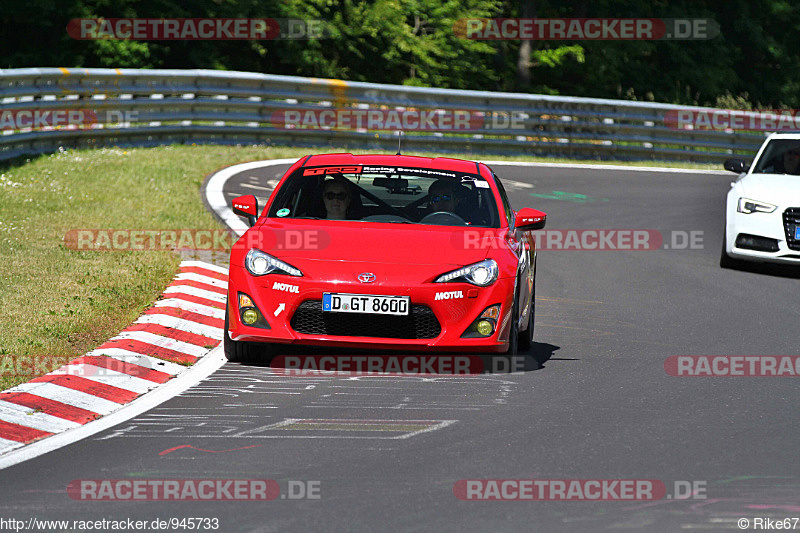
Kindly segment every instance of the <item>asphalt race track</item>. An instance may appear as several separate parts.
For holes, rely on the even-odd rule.
[[[668,250],[540,250],[538,259],[535,344],[529,356],[540,362],[524,372],[487,374],[474,377],[295,377],[275,375],[268,367],[228,364],[207,380],[157,408],[95,436],[0,472],[0,513],[3,517],[78,520],[206,517],[219,519],[219,531],[625,531],[738,530],[737,519],[800,517],[800,466],[798,462],[797,377],[677,377],[666,374],[664,360],[673,355],[797,355],[800,282],[793,273],[774,269],[722,270],[719,266],[725,199],[733,174],[495,166],[516,208],[532,206],[548,213],[548,229],[647,229],[660,231]],[[661,480],[671,495],[676,482],[688,482],[701,490],[693,499],[666,498],[656,501],[459,501],[452,488],[465,479],[606,479]],[[277,481],[283,497],[267,502],[78,501],[67,495],[67,485],[75,479],[268,479]],[[229,180],[225,194],[267,196],[286,165],[244,172]],[[320,497],[293,500],[302,487]],[[693,231],[696,249],[680,249]]]

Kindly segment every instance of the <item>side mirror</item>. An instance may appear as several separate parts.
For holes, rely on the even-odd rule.
[[[515,229],[526,231],[539,230],[544,228],[546,224],[546,214],[538,210],[530,208],[523,208],[516,214],[515,223]]]
[[[237,197],[232,200],[232,207],[234,214],[238,215],[247,219],[251,227],[255,224],[258,216],[258,203],[256,197],[253,195],[246,195]]]
[[[751,166],[744,161],[745,160],[734,158],[730,158],[725,160],[724,165],[724,169],[733,172],[738,173],[747,172]]]

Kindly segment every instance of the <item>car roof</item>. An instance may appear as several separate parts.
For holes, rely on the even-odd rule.
[[[785,139],[800,140],[800,132],[784,133],[774,132],[769,135],[767,139],[769,140],[776,139]]]
[[[302,167],[317,166],[342,165],[375,165],[402,166],[456,171],[457,172],[480,173],[480,167],[478,163],[471,161],[442,157],[432,158],[416,156],[379,154],[371,155],[354,155],[349,153],[311,155],[303,162]]]

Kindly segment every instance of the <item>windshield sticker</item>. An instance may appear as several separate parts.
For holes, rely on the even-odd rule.
[[[453,172],[431,169],[412,168],[400,167],[374,166],[363,166],[363,173],[368,174],[395,174],[408,175],[425,176],[446,177],[455,178],[458,176]]]
[[[376,166],[363,166],[363,172],[367,174],[392,174],[396,173],[396,167]]]
[[[489,184],[483,179],[475,176],[466,175],[461,177],[461,183],[472,182],[474,187],[479,188],[490,188]]]
[[[303,176],[316,175],[338,174],[343,173],[355,173],[357,174],[362,172],[362,167],[360,166],[348,166],[326,167],[309,168],[304,170]]]
[[[276,214],[279,217],[284,217],[290,214],[290,210],[287,208],[281,208],[283,209],[279,209]]]

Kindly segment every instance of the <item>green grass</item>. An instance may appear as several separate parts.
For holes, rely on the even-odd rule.
[[[8,357],[31,356],[62,361],[65,357],[82,355],[121,331],[154,302],[175,274],[180,257],[168,251],[108,252],[70,250],[64,246],[63,237],[71,229],[127,228],[146,229],[221,228],[202,203],[199,189],[205,176],[218,169],[242,161],[299,157],[306,154],[343,151],[339,148],[238,147],[177,145],[157,148],[65,151],[0,166],[0,307],[0,391],[31,378],[36,374],[8,371]],[[496,157],[465,154],[449,156],[471,159],[576,162],[562,159]],[[719,168],[715,166],[649,162],[639,164],[693,168]],[[409,152],[408,155],[442,155]],[[380,151],[358,153],[387,153]]]

